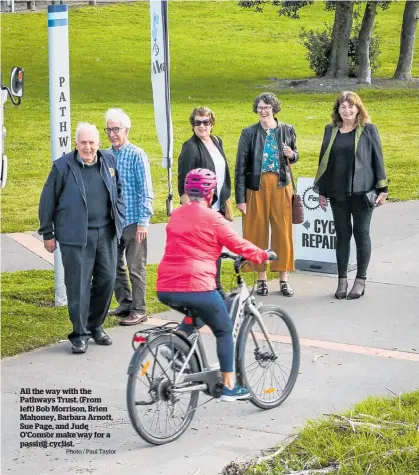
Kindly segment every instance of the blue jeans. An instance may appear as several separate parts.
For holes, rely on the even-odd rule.
[[[232,333],[232,323],[230,318],[224,301],[217,290],[204,292],[157,292],[158,299],[166,305],[178,311],[183,312],[185,308],[193,312],[193,315],[197,317],[209,326],[216,338],[217,354],[219,360],[221,372],[233,372],[233,361],[234,353]],[[182,322],[178,329],[184,332],[188,335],[192,333],[193,325]]]

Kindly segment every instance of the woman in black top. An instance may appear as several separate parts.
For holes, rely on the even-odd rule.
[[[219,212],[227,219],[232,220],[232,207],[230,202],[231,188],[231,182],[229,169],[224,152],[222,142],[220,138],[212,134],[212,130],[215,124],[215,116],[213,111],[207,107],[195,107],[190,115],[189,120],[192,127],[193,134],[191,138],[184,143],[178,161],[178,189],[182,204],[189,203],[189,198],[184,189],[185,178],[188,172],[193,169],[202,168],[208,169],[214,172],[217,178],[217,186],[212,204],[212,208]],[[217,273],[216,280],[217,288],[224,298],[225,295],[220,282],[221,262],[221,258],[217,263]]]
[[[315,190],[319,192],[321,209],[326,210],[329,198],[333,214],[336,232],[336,252],[339,277],[338,286],[335,296],[338,299],[356,299],[364,294],[366,275],[371,253],[370,224],[373,208],[385,204],[388,194],[388,184],[383,159],[381,145],[377,129],[371,122],[368,113],[358,95],[351,91],[344,91],[338,96],[333,107],[332,124],[326,126],[321,149],[319,165],[315,181]],[[357,255],[357,275],[352,289],[347,296],[347,273],[352,233],[355,239]]]

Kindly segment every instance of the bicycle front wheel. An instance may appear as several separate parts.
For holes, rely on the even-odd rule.
[[[259,310],[269,338],[266,338],[257,319],[251,315],[246,321],[239,336],[237,366],[238,377],[242,385],[249,389],[252,396],[250,400],[253,404],[262,409],[270,409],[278,406],[285,401],[293,389],[298,375],[300,360],[300,348],[298,335],[294,324],[286,312],[274,305],[266,305]]]
[[[143,439],[152,444],[159,445],[172,442],[182,435],[189,425],[194,415],[199,396],[199,391],[193,391],[180,393],[173,391],[175,381],[182,369],[183,363],[188,355],[190,348],[181,338],[175,335],[165,334],[155,338],[136,351],[140,352],[133,359],[133,367],[130,371],[127,388],[127,405],[129,417],[136,431]],[[194,373],[199,371],[199,366],[196,358],[193,354],[184,371],[188,373]]]

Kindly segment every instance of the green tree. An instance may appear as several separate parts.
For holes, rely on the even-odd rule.
[[[371,40],[376,14],[378,8],[387,9],[392,0],[360,2],[356,0],[341,1],[331,0],[326,0],[325,9],[335,11],[333,26],[331,33],[330,44],[324,44],[321,48],[328,51],[328,63],[326,71],[321,74],[327,77],[336,78],[349,77],[350,71],[348,58],[351,42],[357,44],[356,58],[359,62],[359,69],[357,73],[360,82],[371,83]],[[313,3],[312,1],[271,0],[272,5],[280,7],[277,14],[298,20],[300,9]],[[351,34],[354,20],[359,16],[359,8],[365,5],[365,9],[361,25],[358,31],[358,36],[356,40],[351,40]],[[242,1],[238,4],[245,8],[253,8],[257,11],[263,12],[263,7],[268,1],[259,0],[257,1]],[[324,32],[316,34],[312,31],[308,34],[318,42],[325,39]],[[307,32],[301,32],[305,38],[305,44],[308,49],[308,43]],[[375,42],[376,47],[374,57],[378,52],[378,38]],[[358,8],[354,9],[355,4]]]

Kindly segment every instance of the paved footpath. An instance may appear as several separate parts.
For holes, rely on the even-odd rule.
[[[260,411],[247,402],[231,404],[211,402],[199,408],[189,429],[179,440],[166,446],[151,447],[137,436],[129,422],[125,405],[126,371],[132,352],[130,345],[133,329],[119,327],[109,330],[115,344],[110,347],[100,347],[91,342],[87,355],[71,356],[69,343],[65,342],[18,356],[4,359],[2,365],[2,474],[80,474],[155,475],[162,474],[183,475],[217,475],[229,461],[252,458],[295,433],[307,419],[346,409],[367,395],[387,395],[418,389],[419,380],[419,201],[389,204],[377,210],[373,219],[373,253],[365,296],[357,301],[337,301],[333,297],[336,285],[336,276],[297,272],[291,279],[296,295],[290,299],[280,296],[277,283],[270,283],[270,294],[263,301],[280,305],[290,313],[298,328],[302,347],[301,370],[296,386],[288,400],[279,408],[269,411]],[[92,398],[101,398],[101,405],[106,406],[113,420],[90,422],[90,431],[110,433],[110,438],[75,439],[79,454],[66,454],[66,449],[19,448],[20,442],[40,439],[20,439],[20,397],[29,397],[20,393],[22,388],[59,389],[73,388],[90,390]],[[50,264],[33,251],[36,247],[25,241],[26,248],[17,242],[22,236],[3,236],[3,270],[16,270],[25,268],[52,268]],[[150,262],[159,262],[164,244],[164,225],[154,225],[150,231]],[[204,334],[205,343],[215,360],[212,335]],[[154,317],[156,321],[178,318],[173,312],[167,312]],[[86,453],[85,449],[115,451],[107,454]]]

